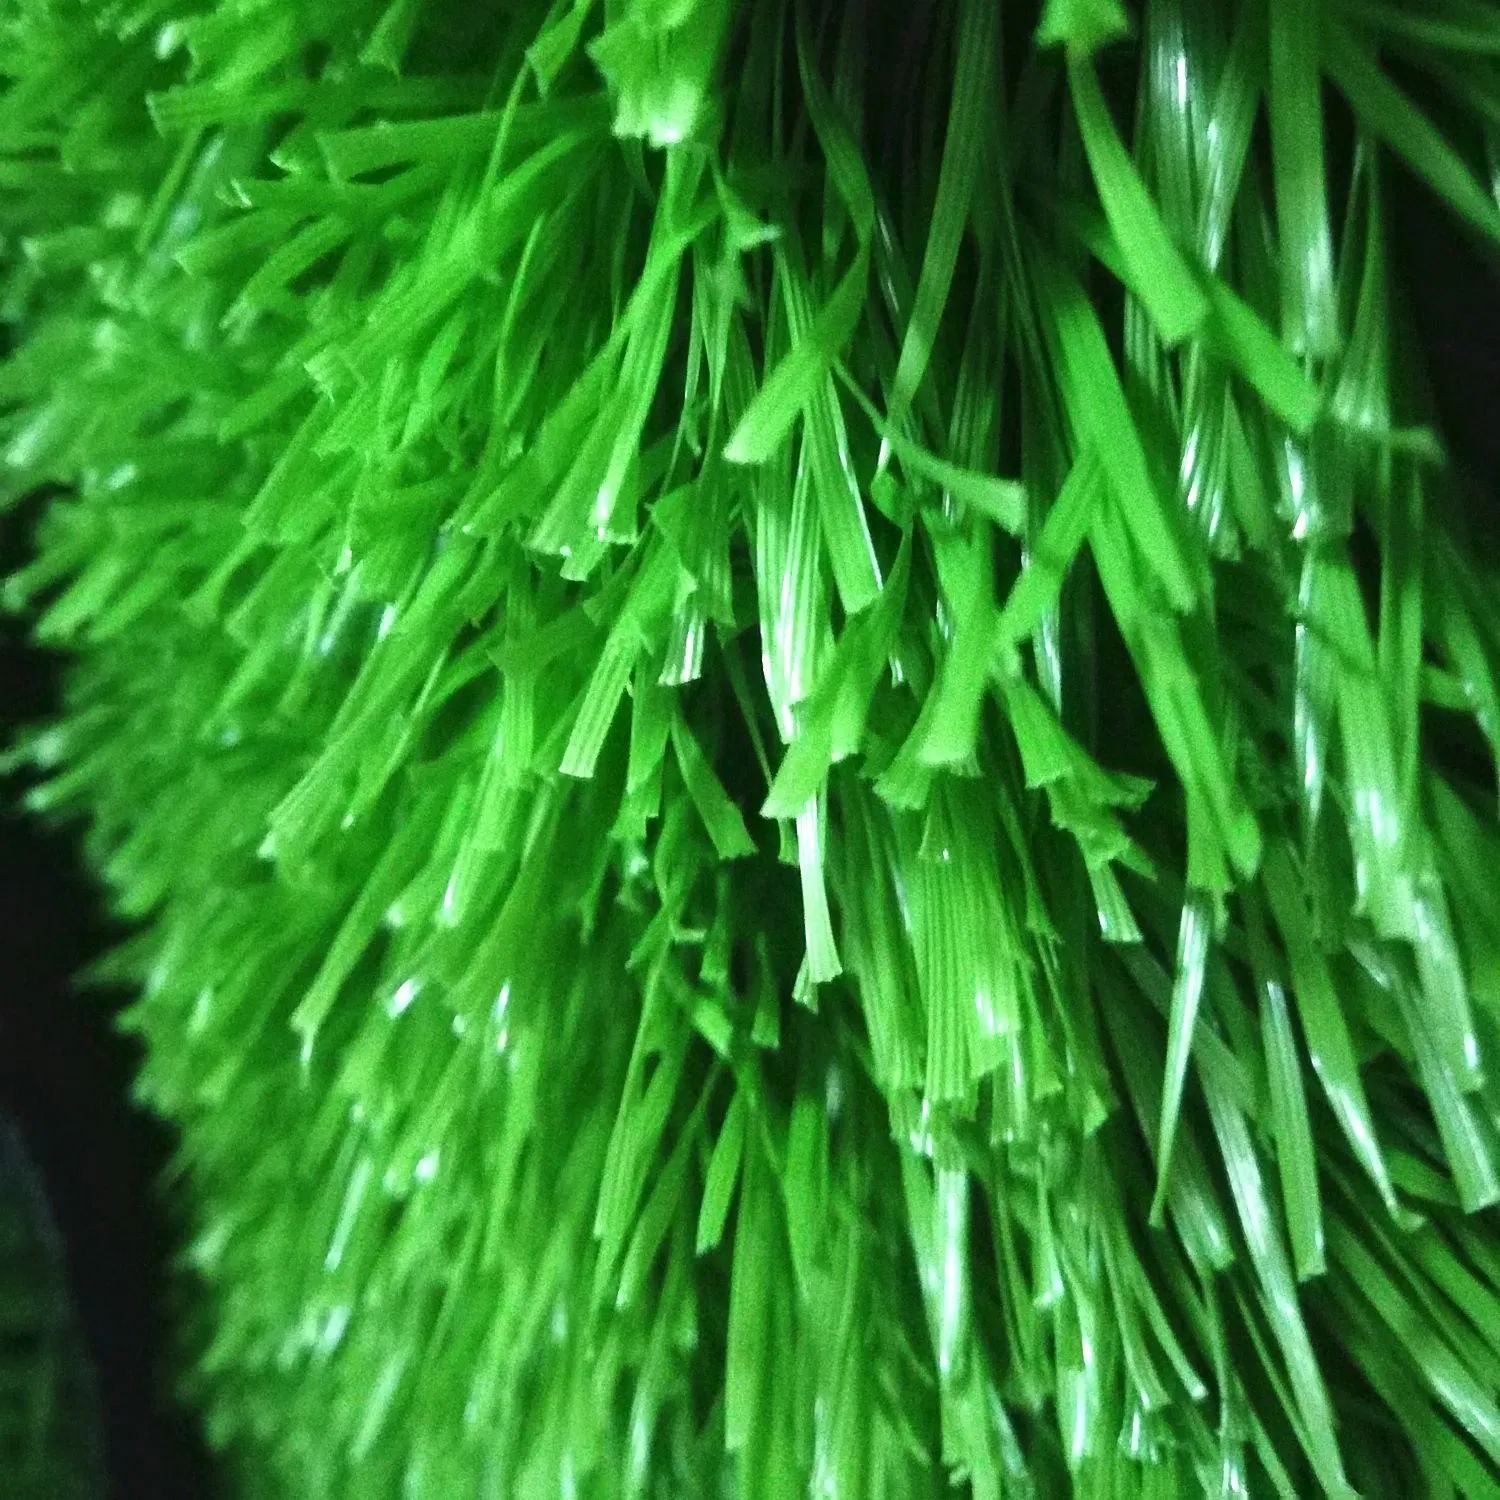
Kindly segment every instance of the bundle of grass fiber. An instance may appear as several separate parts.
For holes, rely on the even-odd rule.
[[[13,348],[0,370],[4,499],[50,491],[35,556],[5,595],[73,658],[66,713],[22,742],[37,809],[87,817],[89,855],[136,934],[105,967],[140,986],[141,1097],[178,1124],[201,1302],[186,1380],[247,1497],[906,1497],[1500,1496],[1500,920],[1496,914],[1500,573],[1484,510],[1446,459],[1391,283],[1386,184],[1408,171],[1479,240],[1500,241],[1500,5],[1479,0],[1046,0],[603,0],[0,0],[0,250]]]

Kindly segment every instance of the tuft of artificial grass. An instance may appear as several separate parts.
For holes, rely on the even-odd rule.
[[[906,1497],[1497,1496],[1500,1490],[1500,926],[1494,901],[1500,587],[1480,508],[1450,473],[1391,281],[1384,186],[1398,161],[1478,238],[1500,242],[1500,7],[1488,0],[1070,0],[896,4],[793,0],[392,0],[0,0],[0,308],[17,341],[0,369],[0,495],[60,486],[7,600],[74,657],[67,711],[15,752],[43,771],[32,805],[88,819],[90,857],[138,934],[108,966],[140,986],[141,1097],[178,1123],[196,1233],[183,1255],[208,1285],[188,1380],[249,1497]]]

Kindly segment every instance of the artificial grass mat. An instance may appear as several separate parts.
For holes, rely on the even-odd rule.
[[[46,813],[87,816],[89,857],[137,934],[105,967],[140,988],[141,1096],[183,1130],[175,1181],[196,1226],[183,1257],[207,1289],[185,1338],[185,1380],[246,1497],[863,1497],[1500,1495],[1500,917],[1494,903],[1500,599],[1489,506],[1448,464],[1391,275],[1385,185],[1397,160],[1482,242],[1500,241],[1500,7],[1487,0],[1051,0],[1047,1],[536,0],[0,0],[1,499],[52,488],[35,555],[4,596],[72,657],[67,713],[17,746]]]

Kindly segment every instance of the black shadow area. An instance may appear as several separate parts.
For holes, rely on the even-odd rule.
[[[1388,218],[1397,291],[1415,335],[1419,359],[1460,486],[1481,539],[1492,549],[1500,539],[1500,318],[1500,254],[1475,232],[1455,222],[1452,212],[1408,172],[1394,164],[1386,176]]]
[[[158,1184],[175,1141],[169,1127],[133,1106],[127,1093],[138,1062],[138,1044],[114,1030],[114,1017],[129,996],[77,986],[74,975],[120,936],[107,922],[97,888],[83,870],[75,830],[52,829],[16,810],[22,786],[15,777],[0,785],[0,1108],[15,1119],[39,1174],[65,1249],[69,1285],[97,1382],[113,1500],[207,1500],[221,1492],[196,1420],[172,1398],[168,1266],[175,1244]],[[7,742],[18,725],[47,717],[56,708],[62,662],[25,644],[27,622],[5,617],[0,625],[0,731]],[[7,574],[27,555],[34,503],[6,520],[0,536],[0,568]]]

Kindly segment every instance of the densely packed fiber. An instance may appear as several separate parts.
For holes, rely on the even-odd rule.
[[[108,969],[141,984],[142,1097],[179,1124],[203,1303],[189,1382],[248,1497],[930,1496],[1489,1496],[1500,1483],[1500,953],[1493,748],[1500,733],[1500,595],[1481,512],[1447,464],[1391,288],[1386,184],[1408,170],[1479,239],[1500,240],[1500,5],[1479,0],[1064,0],[903,5],[865,0],[0,0],[0,252],[13,348],[0,370],[5,497],[54,486],[35,557],[6,595],[73,657],[67,713],[26,740],[38,808],[88,816],[90,856],[138,933]]]

